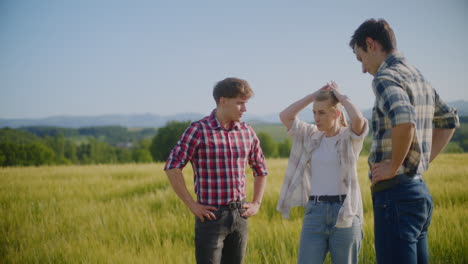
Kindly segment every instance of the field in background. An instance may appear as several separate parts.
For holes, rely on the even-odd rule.
[[[0,263],[194,263],[193,232],[194,217],[174,193],[162,170],[163,164],[134,165],[57,166],[53,167],[0,168]],[[431,263],[468,263],[468,243],[466,237],[468,233],[467,217],[468,193],[465,188],[468,184],[468,154],[444,154],[437,158],[424,176],[433,195],[435,207],[429,238]],[[284,220],[275,210],[287,161],[283,159],[269,159],[268,164],[270,173],[267,187],[260,213],[250,219],[248,250],[245,263],[295,263],[303,212],[300,208],[294,209],[290,220]],[[359,164],[359,174],[364,201],[365,220],[364,229],[365,236],[359,263],[375,263],[375,254],[373,249],[372,210],[365,158],[361,157]],[[192,190],[191,171],[189,167],[185,170],[187,186]],[[252,197],[252,177],[249,171],[248,180],[249,199]]]

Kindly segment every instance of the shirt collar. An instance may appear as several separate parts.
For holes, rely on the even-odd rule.
[[[397,51],[396,51],[387,56],[387,57],[381,65],[378,70],[377,73],[384,70],[392,65],[397,62],[399,62],[405,60],[403,54]]]
[[[211,113],[209,117],[209,123],[212,129],[225,129],[220,123],[216,117],[216,109],[214,109]],[[239,130],[240,123],[235,121],[230,130],[236,129],[234,130]]]

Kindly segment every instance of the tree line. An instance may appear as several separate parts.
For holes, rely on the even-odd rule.
[[[28,127],[16,129],[6,128],[0,129],[0,166],[29,166],[52,165],[87,164],[147,163],[154,162],[164,162],[182,134],[189,125],[190,121],[182,122],[172,121],[158,129],[151,128],[135,130],[117,126],[90,127],[77,129],[69,128],[45,127]],[[258,132],[257,135],[260,141],[264,154],[268,158],[288,158],[293,141],[288,137],[276,141],[266,132]],[[452,140],[443,152],[458,153],[468,151],[468,118],[462,116],[460,128],[456,130]],[[370,135],[364,142],[362,155],[367,155],[370,148],[371,140]]]
[[[32,127],[17,129],[6,128],[0,129],[0,166],[28,166],[51,165],[88,164],[103,164],[139,162],[150,162],[153,160],[149,150],[151,140],[148,135],[155,135],[156,129],[148,129],[135,132],[130,132],[124,127],[93,127],[78,129],[47,127]]]

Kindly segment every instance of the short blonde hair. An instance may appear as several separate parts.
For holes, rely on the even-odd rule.
[[[339,120],[340,118],[340,123],[343,127],[347,127],[348,125],[346,119],[342,110],[342,106],[338,99],[332,91],[328,90],[323,90],[318,93],[318,94],[314,100],[317,101],[324,102],[322,101],[327,101],[329,102],[331,107],[336,109],[340,111],[340,115]]]

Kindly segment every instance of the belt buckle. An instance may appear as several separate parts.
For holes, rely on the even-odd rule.
[[[234,210],[232,209],[236,209],[240,207],[240,204],[239,206],[240,202],[238,201],[234,202],[232,202],[228,204],[229,209]]]
[[[316,202],[314,203],[321,202],[320,200],[320,197],[321,196],[317,195],[313,198],[315,199],[312,201]]]

